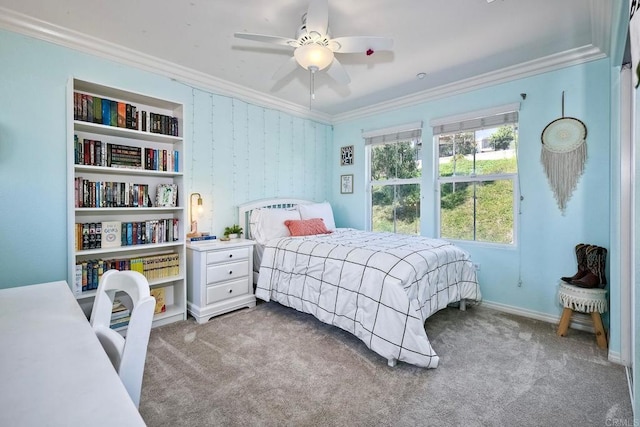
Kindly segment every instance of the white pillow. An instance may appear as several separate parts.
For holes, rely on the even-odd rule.
[[[268,240],[279,237],[285,237],[290,236],[290,232],[284,223],[287,220],[301,220],[300,213],[294,208],[286,209],[264,208],[254,209],[251,214],[250,219],[251,234],[258,244],[265,244]]]
[[[305,220],[315,218],[322,218],[327,229],[332,231],[336,229],[334,218],[331,205],[327,201],[322,203],[308,204],[304,204],[298,205],[298,211],[299,209],[301,219]]]

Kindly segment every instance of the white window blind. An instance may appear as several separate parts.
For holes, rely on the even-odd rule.
[[[415,123],[395,127],[363,132],[362,135],[365,141],[365,145],[376,145],[411,140],[420,140],[422,133],[422,122]]]
[[[436,136],[442,134],[456,133],[497,127],[508,124],[517,123],[519,114],[519,103],[496,108],[470,113],[464,115],[432,120],[430,123],[433,129],[433,135]]]

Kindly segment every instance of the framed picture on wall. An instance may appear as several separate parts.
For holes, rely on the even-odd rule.
[[[341,194],[349,194],[353,193],[353,174],[349,174],[345,175],[341,175],[341,186],[340,190]]]
[[[354,155],[354,147],[355,146],[351,145],[349,146],[345,146],[341,147],[341,165],[344,166],[353,165]]]

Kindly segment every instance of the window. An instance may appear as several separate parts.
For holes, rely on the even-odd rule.
[[[374,231],[383,231],[407,234],[420,234],[420,211],[422,166],[421,157],[421,122],[400,127],[364,133],[368,161],[369,177],[368,187],[370,198],[369,208],[370,220],[370,229]]]
[[[437,151],[437,174],[439,215],[439,236],[443,238],[504,244],[515,244],[518,195],[517,133],[518,127],[518,115],[517,106],[512,106],[470,115],[465,118],[436,120],[432,122],[435,146]]]

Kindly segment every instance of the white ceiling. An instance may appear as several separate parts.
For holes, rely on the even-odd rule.
[[[280,81],[272,81],[271,76],[292,54],[292,49],[234,38],[234,32],[249,32],[295,38],[295,33],[309,0],[55,0],[0,0],[0,26],[85,50],[95,49],[103,54],[144,59],[153,69],[155,58],[181,66],[162,73],[197,82],[204,86],[244,92],[244,96],[288,105],[333,118],[391,100],[467,86],[539,72],[546,69],[603,57],[609,49],[612,1],[600,0],[476,0],[329,0],[329,23],[333,37],[358,35],[391,37],[394,41],[394,51],[366,54],[336,54],[353,81],[347,86],[342,86],[320,71],[315,80],[316,99],[310,105],[308,72],[300,68]],[[422,81],[415,76],[421,72],[427,73]]]

